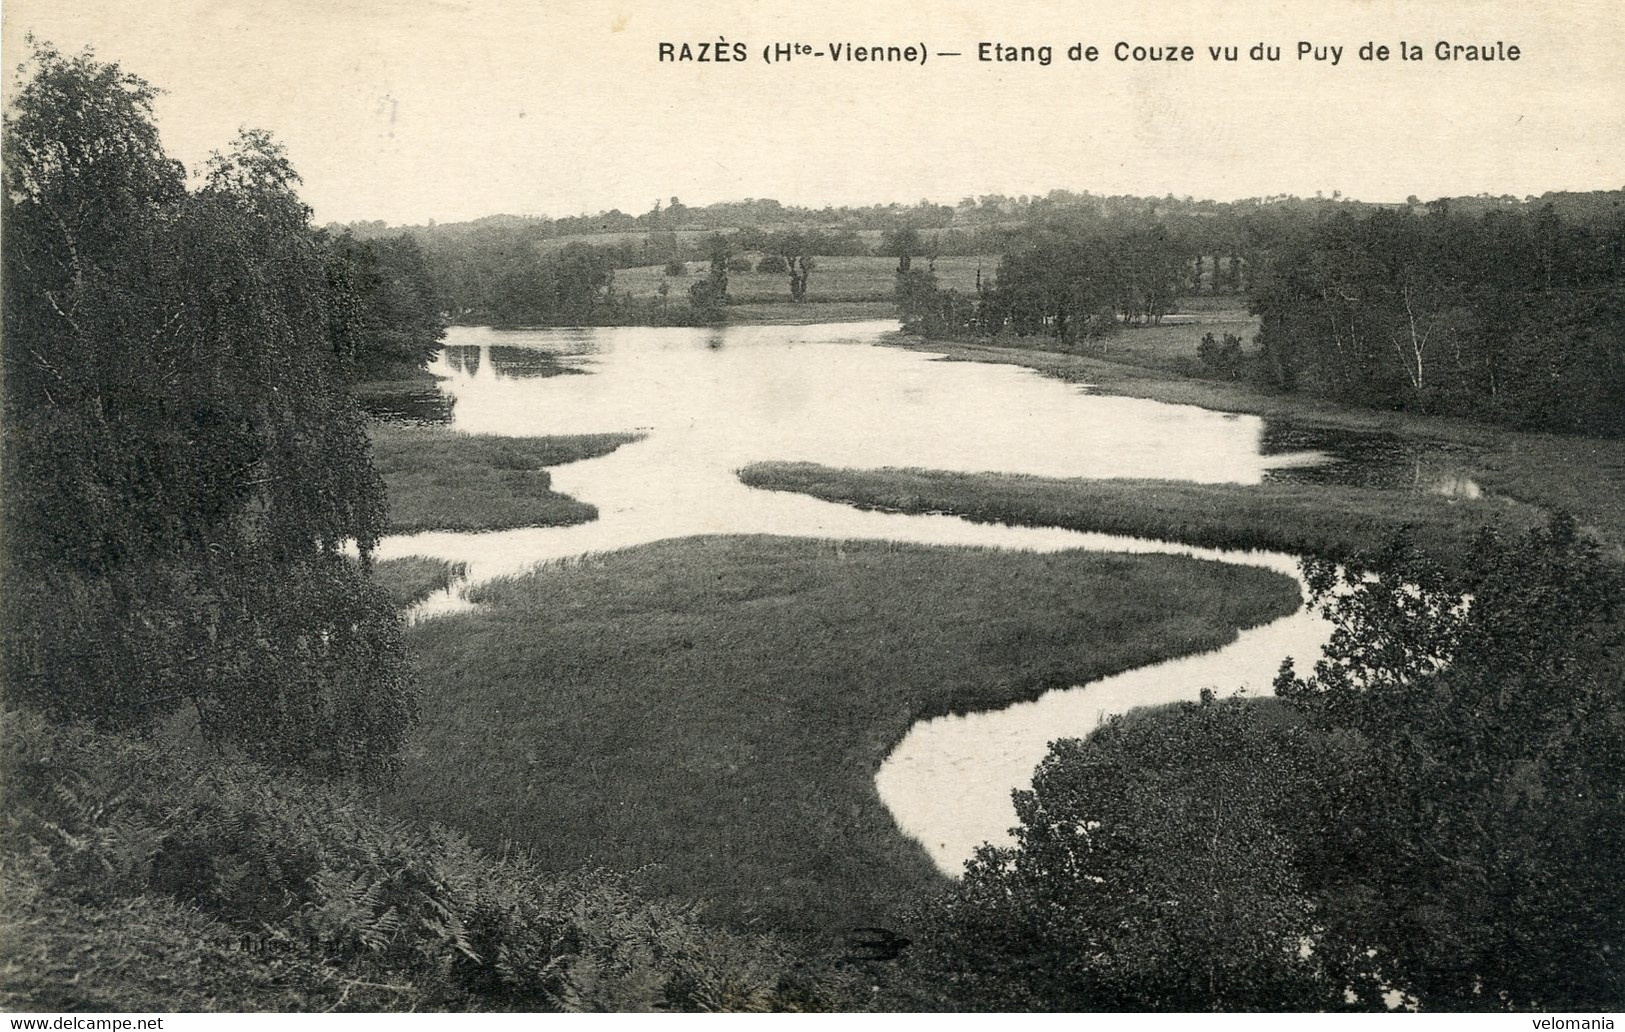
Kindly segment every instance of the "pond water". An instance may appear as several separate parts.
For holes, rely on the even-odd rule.
[[[931,355],[874,344],[895,322],[812,326],[743,326],[713,329],[631,327],[510,331],[455,327],[431,370],[443,379],[442,421],[456,430],[517,436],[639,431],[647,436],[604,457],[552,468],[554,488],[598,507],[600,519],[574,527],[524,529],[483,534],[429,533],[387,539],[382,557],[421,553],[466,562],[471,583],[523,570],[539,561],[702,533],[771,533],[827,537],[876,537],[942,544],[999,544],[1055,537],[1040,529],[973,525],[960,520],[868,513],[798,495],[747,488],[736,470],[758,460],[803,460],[851,468],[902,467],[1092,477],[1152,477],[1209,482],[1257,483],[1288,470],[1325,464],[1329,455],[1319,450],[1269,448],[1263,419],[1143,400],[1100,396],[1015,366],[937,361]],[[428,614],[467,605],[455,591],[427,603]]]
[[[466,586],[553,560],[688,535],[756,533],[1048,550],[1074,548],[1187,554],[1296,572],[1289,556],[1228,552],[1058,529],[976,524],[948,516],[867,512],[797,494],[751,489],[738,481],[737,469],[758,460],[801,460],[852,468],[905,467],[1069,477],[1126,477],[1248,484],[1284,477],[1316,478],[1339,466],[1367,468],[1325,439],[1298,445],[1257,417],[1096,394],[1013,365],[937,361],[932,355],[876,344],[896,323],[888,321],[815,326],[738,326],[716,329],[630,327],[515,331],[454,327],[432,371],[445,378],[433,418],[460,431],[518,436],[640,431],[644,438],[603,457],[552,468],[554,488],[598,507],[600,519],[583,525],[474,534],[435,532],[386,538],[379,549],[381,559],[421,553],[466,563],[469,580],[425,603],[423,615],[466,608]],[[1247,632],[1227,648],[1138,670],[999,711],[921,722],[877,774],[877,787],[902,829],[922,843],[942,870],[955,874],[980,841],[1001,840],[1014,819],[1010,790],[1025,785],[1052,738],[1086,734],[1104,717],[1140,705],[1195,697],[1203,686],[1265,693],[1282,658],[1293,654],[1303,665],[1317,656],[1326,628],[1315,616],[1301,612]]]
[[[1444,494],[1455,497],[1481,498],[1482,487],[1465,471],[1472,466],[1472,453],[1463,446],[1440,441],[1426,441],[1380,432],[1358,432],[1272,420],[1265,427],[1263,445],[1266,454],[1314,451],[1326,455],[1326,462],[1270,471],[1266,480],[1338,485]]]

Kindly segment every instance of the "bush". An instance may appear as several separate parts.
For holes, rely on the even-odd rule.
[[[1486,535],[1458,577],[1402,540],[1368,562],[1308,563],[1308,580],[1336,629],[1326,655],[1307,679],[1284,667],[1276,691],[1315,724],[1362,739],[1371,755],[1364,793],[1345,804],[1360,835],[1322,841],[1320,859],[1308,865],[1328,923],[1384,957],[1385,980],[1432,1010],[1615,1010],[1625,1000],[1625,828],[1625,572],[1562,516],[1510,542]]]
[[[1326,972],[1327,956],[1302,950],[1316,935],[1315,905],[1295,868],[1296,850],[1282,829],[1295,812],[1305,783],[1323,787],[1334,752],[1303,727],[1281,728],[1271,712],[1241,698],[1215,702],[1116,717],[1085,740],[1058,740],[1034,775],[1032,791],[1017,792],[1017,846],[981,848],[958,885],[927,911],[920,955],[909,960],[914,982],[930,991],[944,987],[970,1007],[1075,1011],[1321,1010],[1342,1005],[1344,984]]]
[[[1235,334],[1225,333],[1222,342],[1216,340],[1211,332],[1204,335],[1198,346],[1198,355],[1208,375],[1227,380],[1236,380],[1240,377],[1242,357],[1242,339]]]
[[[784,257],[774,254],[763,256],[756,264],[756,271],[760,273],[779,274],[787,274],[788,267]]]
[[[1059,740],[1018,799],[1017,845],[982,849],[959,886],[925,909],[923,948],[910,964],[919,996],[945,991],[978,1006],[1081,1009],[1384,1009],[1396,993],[1414,1008],[1433,1011],[1610,1011],[1625,1003],[1625,823],[1625,573],[1563,517],[1509,542],[1486,534],[1469,561],[1446,564],[1416,551],[1402,535],[1381,555],[1305,563],[1312,595],[1335,625],[1325,656],[1306,679],[1284,663],[1273,700],[1212,702],[1115,719],[1085,741]]]
[[[674,259],[666,263],[663,269],[663,274],[670,277],[681,277],[686,276],[688,271],[686,263],[682,261]]]
[[[92,1007],[100,1010],[187,1009],[403,1009],[742,1010],[799,1009],[828,1003],[825,987],[797,971],[795,957],[771,939],[730,935],[701,925],[693,909],[648,903],[619,876],[597,871],[559,877],[521,855],[491,858],[440,826],[417,828],[377,816],[352,791],[276,775],[265,768],[71,727],[55,727],[28,711],[0,712],[8,812],[3,836],[7,923],[40,931],[39,936],[9,936],[0,999],[11,1010]]]
[[[751,271],[753,266],[750,260],[742,256],[729,259],[727,263],[727,268],[729,272],[747,273]]]
[[[386,778],[398,765],[398,752],[417,713],[417,693],[407,674],[399,621],[393,601],[353,562],[340,555],[323,555],[310,562],[279,562],[223,556],[145,562],[94,575],[56,565],[10,571],[10,614],[4,642],[10,700],[38,707],[61,720],[93,720],[105,727],[152,727],[184,707],[198,715],[205,738],[245,750],[257,759],[326,773]]]

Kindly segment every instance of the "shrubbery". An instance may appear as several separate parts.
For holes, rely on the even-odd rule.
[[[1301,788],[1311,783],[1336,792],[1337,751],[1317,735],[1240,699],[1115,717],[1086,740],[1059,740],[1035,773],[1032,790],[1017,792],[1017,845],[1008,848],[982,847],[957,886],[924,911],[922,944],[909,961],[914,984],[945,992],[955,1005],[969,1009],[1099,1011],[1324,1010],[1342,1005],[1344,986],[1323,956],[1302,951],[1316,933],[1316,907],[1296,867],[1299,854],[1284,826],[1299,815]]]
[[[1444,566],[1400,540],[1380,555],[1307,563],[1308,579],[1336,629],[1325,656],[1306,680],[1284,667],[1274,701],[1218,701],[1117,718],[1087,739],[1057,742],[1027,792],[1018,793],[1017,845],[982,849],[962,883],[923,910],[923,946],[910,963],[915,985],[965,1006],[1082,1009],[1382,1009],[1398,998],[1421,1010],[1614,1010],[1625,1002],[1625,734],[1625,574],[1562,518],[1513,542],[1485,537],[1471,563]]]
[[[692,908],[651,905],[616,875],[598,872],[553,876],[519,854],[492,858],[441,827],[416,828],[377,816],[354,792],[280,776],[264,768],[48,722],[26,710],[0,713],[7,805],[1,869],[9,925],[0,1004],[10,1009],[152,1010],[379,1009],[770,1010],[828,1006],[833,987],[809,975],[787,948],[766,938],[732,935],[701,924]]]
[[[1242,371],[1242,340],[1237,334],[1225,333],[1221,342],[1211,332],[1204,335],[1198,346],[1198,356],[1208,374],[1224,380],[1238,380]]]

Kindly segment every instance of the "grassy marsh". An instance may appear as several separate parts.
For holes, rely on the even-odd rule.
[[[624,433],[525,438],[462,434],[436,428],[375,424],[371,428],[373,463],[385,480],[389,508],[388,531],[394,533],[442,530],[480,531],[532,526],[561,526],[590,521],[598,515],[594,506],[553,491],[546,467],[601,456],[640,438],[638,434]]]
[[[741,469],[740,480],[754,487],[798,492],[834,502],[907,513],[946,512],[979,522],[1055,527],[1136,536],[1214,547],[1266,549],[1334,558],[1381,547],[1402,526],[1410,527],[1418,545],[1446,558],[1461,553],[1483,525],[1524,529],[1542,522],[1540,511],[1515,503],[1359,488],[1282,483],[1249,486],[1150,480],[1055,479],[1011,474],[972,474],[911,469],[846,470],[809,463],[763,462]]]
[[[411,815],[452,821],[486,845],[520,845],[559,870],[597,864],[632,870],[658,895],[712,901],[720,918],[781,928],[820,929],[888,920],[894,903],[938,877],[922,849],[900,835],[874,789],[873,775],[915,720],[947,712],[990,708],[1171,656],[1218,647],[1244,628],[1290,613],[1300,604],[1295,582],[1268,570],[1170,557],[1068,552],[1055,555],[760,537],[685,538],[582,559],[475,589],[479,610],[424,622],[411,632],[424,696],[422,726],[409,749],[394,806]]]

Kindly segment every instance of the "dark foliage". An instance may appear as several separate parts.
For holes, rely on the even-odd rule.
[[[1625,1000],[1625,749],[1625,574],[1562,518],[1513,542],[1485,536],[1472,563],[1444,567],[1399,539],[1382,552],[1339,565],[1311,560],[1307,575],[1336,632],[1310,679],[1283,668],[1276,702],[1214,701],[1115,720],[1085,741],[1058,741],[1018,804],[1017,846],[984,849],[968,867],[963,884],[925,909],[923,946],[909,968],[914,992],[944,991],[960,1005],[1077,1009],[1380,1009],[1399,1002],[1424,1010],[1613,1011]]]
[[[1252,307],[1262,315],[1263,373],[1274,386],[1366,405],[1476,416],[1523,427],[1611,435],[1625,434],[1625,223],[1619,216],[1585,223],[1566,222],[1549,207],[1532,213],[1494,212],[1470,219],[1438,204],[1426,215],[1380,211],[1359,220],[1344,214],[1281,239],[1267,274],[1252,292]]]
[[[898,294],[900,315],[907,330],[932,335],[1011,333],[1052,337],[1064,345],[1104,335],[1119,322],[1127,325],[1156,324],[1174,307],[1188,245],[1170,235],[1165,226],[1153,220],[1137,219],[1100,223],[1063,220],[1030,229],[1023,244],[1005,255],[993,280],[979,283],[975,298],[936,289],[925,273],[900,264]]]
[[[423,251],[414,238],[406,235],[360,240],[347,233],[330,242],[331,260],[329,271],[336,303],[353,302],[348,317],[334,327],[338,345],[352,353],[362,378],[382,378],[402,368],[419,368],[427,364],[439,348],[444,332],[436,288]]]
[[[1385,554],[1339,571],[1325,563],[1310,564],[1311,577],[1338,629],[1326,655],[1307,680],[1284,669],[1276,691],[1318,725],[1357,733],[1368,748],[1364,792],[1350,818],[1360,832],[1333,844],[1313,869],[1329,920],[1343,936],[1374,949],[1386,979],[1430,1009],[1617,1009],[1625,999],[1625,613],[1625,574],[1561,517],[1551,527],[1505,543],[1486,536],[1465,579],[1448,578],[1401,540]]]
[[[188,192],[179,166],[165,157],[150,123],[153,88],[88,54],[68,58],[43,45],[6,121],[4,292],[4,674],[7,693],[56,715],[127,727],[147,727],[190,700],[206,734],[264,757],[353,772],[386,770],[414,712],[399,656],[398,627],[388,601],[340,551],[350,541],[368,557],[383,524],[383,489],[369,462],[363,419],[346,391],[352,359],[340,328],[356,314],[331,291],[330,265],[292,188],[298,179],[274,142],[247,131],[229,154],[216,156],[200,189]]]
[[[923,943],[909,965],[924,985],[943,988],[957,1005],[972,1009],[1155,1011],[1330,1009],[1344,1005],[1343,984],[1320,953],[1303,948],[1316,934],[1315,901],[1303,885],[1298,852],[1285,827],[1296,818],[1303,786],[1332,784],[1339,774],[1335,750],[1303,727],[1281,726],[1248,702],[1232,699],[1221,703],[1183,704],[1162,714],[1117,717],[1086,740],[1059,740],[1035,774],[1032,790],[1015,793],[1019,824],[1015,847],[984,846],[966,868],[963,881],[927,911]]]
[[[1220,379],[1235,380],[1240,378],[1242,371],[1242,339],[1235,334],[1225,333],[1222,340],[1217,340],[1212,333],[1206,333],[1198,346],[1198,356],[1209,374]]]
[[[146,1010],[797,1010],[851,1003],[838,983],[811,975],[804,961],[771,938],[729,935],[703,926],[691,910],[648,904],[617,877],[597,871],[564,876],[547,873],[520,854],[490,857],[441,827],[415,828],[377,817],[353,792],[291,779],[255,765],[206,759],[77,727],[54,727],[25,711],[0,712],[0,775],[7,787],[6,820],[0,842],[7,928],[0,974],[0,1003],[9,1009]]]

